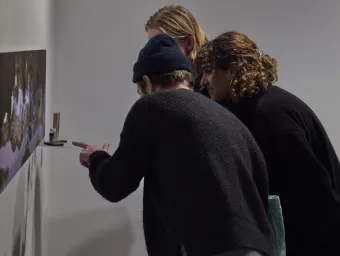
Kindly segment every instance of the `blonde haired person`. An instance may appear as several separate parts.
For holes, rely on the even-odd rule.
[[[190,13],[187,9],[180,5],[171,5],[167,5],[161,8],[152,15],[146,23],[145,28],[149,39],[161,33],[165,33],[171,36],[179,45],[183,53],[188,56],[193,64],[199,51],[204,44],[208,42],[208,39],[206,35],[191,12]],[[204,95],[208,96],[206,89],[199,84],[202,76],[198,69],[194,69],[197,77],[194,83],[194,90],[199,91]]]

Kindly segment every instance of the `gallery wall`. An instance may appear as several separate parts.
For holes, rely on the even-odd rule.
[[[113,145],[118,141],[121,125],[129,108],[137,97],[136,88],[132,82],[132,68],[139,50],[145,43],[147,39],[144,29],[144,24],[151,14],[160,7],[174,1],[144,0],[139,1],[129,0],[119,4],[111,0],[75,0],[71,2],[64,0],[58,0],[55,6],[54,27],[55,59],[53,97],[53,107],[61,111],[61,129],[65,137],[75,139],[89,138],[91,142],[100,144],[109,141]],[[277,58],[279,66],[279,80],[277,84],[304,99],[315,111],[323,122],[338,152],[340,152],[340,138],[338,134],[340,123],[329,112],[340,108],[337,98],[340,89],[337,85],[340,74],[337,70],[339,66],[339,54],[338,47],[340,39],[338,28],[340,17],[336,14],[340,7],[339,0],[326,0],[322,2],[315,0],[289,0],[285,1],[259,0],[232,0],[228,1],[214,0],[209,2],[202,0],[181,0],[174,3],[181,3],[193,12],[204,29],[211,38],[227,30],[238,30],[251,36],[265,52]]]
[[[27,1],[21,0],[2,0],[0,3],[0,52],[10,52],[47,49],[47,84],[48,84],[46,98],[47,96],[46,104],[47,103],[46,109],[47,113],[51,113],[51,96],[50,98],[51,90],[51,83],[52,61],[51,52],[52,43],[50,34],[52,30],[50,28],[51,23],[50,22],[52,15],[51,9],[52,0],[31,0]],[[50,114],[46,114],[46,122],[49,123],[51,122]]]
[[[3,256],[42,256],[43,229],[42,224],[44,221],[42,215],[42,206],[43,202],[42,193],[42,181],[41,177],[43,171],[46,167],[44,160],[43,148],[38,147],[27,160],[15,177],[8,188],[6,188],[0,196],[0,255]]]
[[[174,1],[146,0],[128,0],[118,3],[112,0],[57,0],[55,4],[53,26],[54,51],[53,96],[53,108],[61,113],[61,136],[68,140],[82,140],[100,146],[106,142],[110,143],[112,151],[116,148],[124,119],[131,106],[137,98],[136,87],[132,82],[132,68],[139,50],[146,43],[147,38],[143,25],[152,13],[160,7]],[[340,33],[338,27],[340,23],[340,2],[336,0],[289,0],[282,1],[264,0],[211,0],[183,0],[174,2],[184,5],[193,12],[210,38],[227,30],[238,30],[252,36],[265,53],[275,56],[279,63],[279,80],[278,85],[300,96],[314,109],[324,124],[340,156],[340,120],[335,117],[333,113],[340,109],[340,88],[338,84],[340,74],[337,70],[340,64],[340,53],[337,48],[340,43]],[[87,171],[77,163],[79,150],[74,148],[62,151],[53,157],[53,166],[59,166],[52,169],[53,184],[50,188],[51,194],[51,217],[56,219],[56,226],[60,227],[51,231],[53,235],[51,255],[90,256],[89,248],[96,249],[105,256],[109,249],[113,252],[128,250],[126,254],[111,254],[118,255],[145,256],[141,225],[141,189],[119,204],[111,205],[96,194],[90,184]],[[80,216],[79,222],[74,222],[76,216]]]
[[[47,203],[45,209],[41,206],[44,200],[45,178],[42,174],[42,149],[38,148],[37,150],[33,151],[28,159],[0,194],[0,256],[14,256],[18,255],[35,256],[41,256],[45,246],[41,243],[43,215],[47,208]],[[47,116],[46,121],[49,122],[51,109],[50,101],[51,73],[51,46],[50,35],[51,1],[47,0],[2,0],[0,3],[0,52],[11,52],[47,49],[47,89],[46,94],[47,102],[45,111]],[[49,169],[47,160],[44,169]],[[1,84],[2,91],[5,84]],[[2,73],[2,76],[10,74]]]
[[[108,141],[114,151],[118,142],[122,125],[129,108],[137,98],[136,87],[131,83],[133,65],[139,50],[147,41],[143,25],[150,15],[160,7],[173,1],[144,0],[119,2],[111,0],[55,0],[52,7],[51,0],[1,0],[0,5],[0,52],[47,48],[47,131],[51,122],[51,112],[61,112],[61,136],[68,140],[81,140],[100,145]],[[238,30],[252,36],[265,53],[275,56],[280,64],[278,85],[302,97],[316,112],[324,124],[339,155],[340,149],[340,122],[336,117],[336,112],[340,107],[337,97],[340,93],[338,83],[340,76],[338,71],[340,54],[337,48],[340,42],[340,33],[337,28],[340,23],[340,2],[336,0],[289,0],[284,1],[262,0],[213,0],[209,2],[201,0],[183,0],[178,2],[193,12],[210,38],[226,30]],[[113,205],[103,200],[91,187],[87,171],[77,163],[79,150],[68,145],[63,148],[44,148],[44,163],[39,180],[33,188],[40,190],[40,217],[43,224],[42,231],[44,239],[41,250],[35,251],[35,256],[66,256],[115,255],[146,256],[142,231],[141,195],[142,188],[121,203]],[[15,221],[15,214],[25,209],[16,207],[25,197],[28,169],[26,165],[0,195],[0,256],[10,256],[15,240],[15,229],[20,221]],[[28,241],[33,241],[29,234]]]

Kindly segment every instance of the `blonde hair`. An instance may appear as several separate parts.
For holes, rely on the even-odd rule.
[[[159,10],[150,17],[145,26],[145,30],[147,31],[150,29],[158,29],[174,38],[180,45],[184,40],[190,36],[193,38],[194,44],[193,48],[190,52],[188,57],[193,61],[195,60],[199,50],[208,40],[204,32],[199,25],[196,20],[194,16],[185,8],[179,5],[167,5]]]
[[[254,41],[253,41],[247,36],[241,33],[232,31],[222,34],[202,47],[197,57],[195,64],[205,72],[210,72],[217,68],[224,70],[229,70],[231,63],[237,63],[237,70],[232,82],[231,83],[231,97],[241,98],[246,97],[251,97],[257,94],[262,88],[266,89],[278,80],[277,67],[277,63],[275,59],[268,55],[263,54],[259,49]]]

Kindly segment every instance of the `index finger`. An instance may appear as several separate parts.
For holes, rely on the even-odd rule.
[[[78,142],[74,141],[73,143],[72,141],[72,145],[79,147],[84,149],[85,148],[89,145],[88,144],[83,142]]]

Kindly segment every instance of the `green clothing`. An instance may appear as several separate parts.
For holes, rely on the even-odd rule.
[[[263,256],[263,255],[253,250],[245,249],[239,249],[241,250],[236,250],[216,255],[217,256]]]

